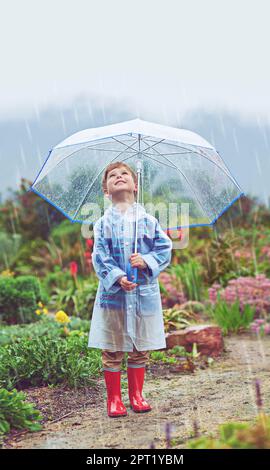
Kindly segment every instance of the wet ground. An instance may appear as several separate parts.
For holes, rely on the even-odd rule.
[[[142,414],[134,413],[128,406],[127,381],[126,372],[122,376],[122,398],[128,410],[128,416],[119,418],[108,418],[106,411],[106,392],[102,376],[96,381],[94,386],[79,390],[67,390],[45,387],[28,390],[27,395],[29,400],[35,403],[46,418],[43,430],[36,432],[11,433],[5,440],[3,448],[71,448],[75,449],[128,448],[134,449],[149,448],[153,445],[157,448],[166,448],[165,425],[171,423],[172,448],[185,448],[194,431],[194,421],[196,420],[200,434],[217,434],[218,425],[226,421],[252,421],[257,415],[256,399],[254,381],[260,379],[264,411],[270,414],[270,337],[258,338],[246,333],[237,336],[225,337],[225,351],[221,357],[214,360],[211,366],[204,369],[197,368],[194,372],[172,372],[172,366],[166,363],[160,367],[149,366],[145,376],[144,396],[152,406],[152,411]]]

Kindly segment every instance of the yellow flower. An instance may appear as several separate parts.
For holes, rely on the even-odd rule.
[[[42,314],[41,313],[41,311],[42,310],[39,309],[35,310],[35,313],[38,315]]]
[[[13,277],[15,273],[8,269],[6,270],[5,270],[1,272],[1,276],[9,277]]]
[[[63,310],[59,310],[55,315],[55,319],[60,323],[65,323],[70,322],[70,318],[68,316]]]
[[[43,308],[43,312],[44,314],[48,314],[48,309],[47,308]]]
[[[70,335],[70,331],[69,330],[66,326],[66,324],[63,329],[64,333],[66,336]]]
[[[45,306],[41,303],[43,302],[38,302],[38,306],[41,308]]]

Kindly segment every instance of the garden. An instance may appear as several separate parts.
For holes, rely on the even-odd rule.
[[[190,229],[188,246],[183,249],[173,249],[171,265],[159,275],[167,348],[151,352],[145,381],[144,394],[153,406],[151,413],[136,415],[130,411],[127,417],[112,421],[106,415],[106,395],[102,372],[101,351],[87,346],[91,318],[98,282],[91,260],[94,239],[82,236],[82,225],[70,223],[59,211],[32,192],[26,192],[30,182],[22,178],[20,189],[12,192],[0,208],[0,447],[8,448],[270,448],[270,385],[269,381],[270,333],[270,210],[252,197],[242,197],[228,209],[213,227],[195,227]],[[123,380],[123,401],[127,401],[126,361],[122,364]],[[184,230],[178,230],[179,239],[185,236]]]

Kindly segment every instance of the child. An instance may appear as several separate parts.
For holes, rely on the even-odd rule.
[[[144,381],[145,365],[149,357],[149,350],[162,349],[166,347],[161,299],[158,278],[159,273],[167,267],[171,260],[172,241],[161,228],[157,219],[146,212],[142,205],[138,204],[139,215],[138,222],[138,253],[134,253],[135,235],[137,176],[127,164],[120,162],[114,162],[107,166],[103,176],[102,186],[104,194],[112,200],[112,205],[94,225],[94,246],[92,256],[93,267],[99,279],[99,283],[93,310],[88,346],[102,349],[102,363],[107,392],[107,413],[109,417],[126,416],[127,411],[122,401],[120,379],[122,360],[125,352],[128,352],[127,370],[130,405],[134,412],[143,412],[150,411],[151,407],[141,395]],[[130,259],[131,267],[138,267],[137,283],[127,280],[127,264]]]

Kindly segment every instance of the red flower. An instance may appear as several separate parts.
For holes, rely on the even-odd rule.
[[[183,230],[181,229],[179,229],[177,230],[178,234],[178,239],[181,240],[183,236]]]
[[[76,277],[78,269],[78,265],[76,261],[72,261],[71,263],[70,261],[70,272],[73,277]]]
[[[180,227],[180,229],[168,229],[167,228],[166,233],[169,237],[173,237],[175,236],[175,232],[177,232],[177,237],[180,241],[182,239],[183,235],[183,231]]]
[[[93,246],[93,240],[91,239],[87,239],[86,242],[88,248],[92,248]]]
[[[84,254],[85,258],[91,259],[92,255],[92,253],[88,251],[85,251]]]

